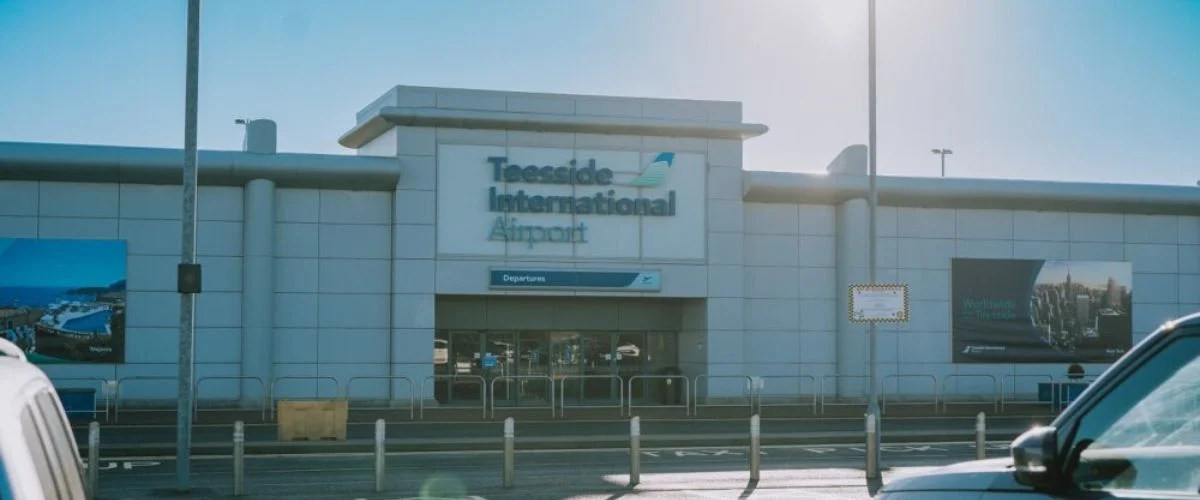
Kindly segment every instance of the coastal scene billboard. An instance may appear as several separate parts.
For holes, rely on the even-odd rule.
[[[126,280],[126,242],[114,240],[0,239],[0,336],[20,347],[32,362],[44,364],[57,363],[123,363],[125,356]]]
[[[952,329],[953,359],[954,363],[1103,363],[1115,361],[1132,346],[1132,267],[1130,262],[1077,261],[1030,259],[959,259],[952,260]]]

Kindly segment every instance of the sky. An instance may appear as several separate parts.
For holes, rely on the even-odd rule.
[[[63,288],[104,287],[125,279],[126,267],[126,245],[124,241],[41,239],[16,239],[0,238],[0,287],[30,287]]]
[[[845,146],[868,143],[867,0],[351,0],[204,0],[201,23],[199,144],[202,149],[240,150],[243,132],[236,118],[270,118],[278,121],[279,151],[354,154],[335,140],[354,125],[354,114],[395,84],[602,95],[729,100],[744,102],[744,121],[769,125],[770,132],[745,143],[744,169],[821,172]],[[951,148],[946,176],[1196,185],[1200,170],[1200,0],[879,0],[877,16],[877,162],[880,175],[939,176],[941,164],[931,148]],[[0,0],[0,141],[56,142],[182,148],[186,0]]]

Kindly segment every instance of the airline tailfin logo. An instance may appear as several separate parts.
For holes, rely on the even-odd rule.
[[[666,183],[674,159],[675,153],[669,152],[663,152],[658,155],[640,174],[625,183],[629,186],[648,188],[654,188],[659,187]]]

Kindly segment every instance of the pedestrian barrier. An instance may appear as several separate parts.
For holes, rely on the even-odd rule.
[[[193,416],[198,420],[200,411],[222,411],[226,408],[201,408],[201,403],[203,400],[200,389],[205,381],[238,381],[239,383],[245,381],[256,382],[259,388],[261,395],[257,398],[258,402],[258,408],[262,421],[266,420],[267,393],[265,384],[260,377],[248,376],[211,376],[207,377],[202,377],[196,380],[194,388],[194,393]],[[237,403],[240,401],[236,399],[232,403]]]
[[[821,389],[818,379],[810,375],[789,376],[779,375],[759,376],[758,398],[758,414],[765,415],[764,407],[796,407],[811,406],[813,414],[817,414],[819,406],[818,399]],[[794,396],[783,394],[767,394],[768,386],[775,387],[775,383],[767,384],[769,380],[787,381],[796,380],[796,391]],[[803,398],[803,383],[807,379],[812,390],[810,404],[803,404],[807,398]],[[785,401],[768,403],[764,401],[768,398],[783,400]],[[793,400],[784,400],[789,397]]]
[[[375,427],[375,438],[374,442],[375,446],[374,462],[375,480],[374,491],[377,493],[384,492],[386,467],[386,421],[381,418],[376,420]]]
[[[761,446],[760,435],[761,431],[760,420],[760,416],[756,414],[751,416],[750,423],[750,435],[749,458],[750,480],[756,482],[760,480],[761,452]]]
[[[948,406],[952,404],[960,404],[964,405],[975,404],[980,404],[980,401],[967,399],[961,400],[951,400],[952,394],[948,388],[949,382],[970,379],[986,379],[991,381],[992,388],[992,396],[990,401],[994,411],[999,408],[1000,391],[999,384],[995,376],[990,374],[950,374],[943,377],[941,383],[941,404],[943,413],[948,411]]]
[[[885,413],[888,405],[888,381],[896,380],[896,396],[903,394],[900,388],[902,380],[911,379],[927,380],[931,383],[932,399],[915,399],[895,401],[891,403],[894,406],[907,405],[932,405],[935,414],[938,408],[938,382],[936,377],[931,374],[892,374],[884,377],[881,386],[880,396],[881,412]]]
[[[630,477],[628,486],[633,487],[640,483],[640,471],[641,467],[640,462],[641,451],[640,450],[640,438],[641,434],[640,425],[640,417],[635,416],[630,419]]]
[[[87,496],[89,500],[93,500],[97,497],[99,472],[100,466],[99,462],[100,446],[100,429],[98,421],[93,421],[89,423],[88,442],[88,469],[87,473],[88,489]]]
[[[617,409],[620,416],[624,414],[625,395],[626,395],[624,382],[623,378],[618,375],[564,375],[559,377],[557,384],[559,388],[559,393],[558,404],[560,417],[565,417],[565,410],[569,407],[575,409],[604,409],[613,408]],[[580,380],[581,393],[586,380],[604,380],[615,381],[618,388],[619,397],[615,406],[611,404],[567,404],[565,394],[567,384],[567,380]]]
[[[820,413],[824,415],[826,407],[831,406],[859,406],[867,404],[867,395],[871,381],[869,375],[841,375],[832,374],[822,377],[820,400]],[[860,380],[865,381],[863,392],[860,396],[861,400],[847,396],[841,395],[837,382],[844,380]],[[833,394],[836,399],[832,402],[829,401],[829,392],[830,384],[826,382],[830,379],[834,379],[833,390]]]
[[[628,415],[632,416],[634,408],[684,408],[686,417],[691,415],[691,406],[689,401],[690,395],[690,381],[685,375],[633,375],[628,380],[627,403]],[[668,390],[674,390],[673,381],[682,380],[683,384],[683,404],[673,404],[665,403],[657,405],[643,404],[634,404],[633,392],[633,383],[637,380],[664,380],[664,385],[668,386]]]
[[[90,385],[94,385],[96,398],[103,401],[103,417],[105,422],[109,420],[110,407],[112,399],[112,387],[108,380],[97,377],[69,377],[65,378],[53,378],[52,382],[58,392],[64,389],[94,389]],[[64,407],[64,412],[69,416],[73,413],[90,413],[86,410],[70,409]],[[73,384],[72,382],[88,383],[86,387],[79,387],[79,384]],[[96,409],[93,413],[100,413],[102,410]],[[67,385],[60,384],[60,382],[65,383]]]
[[[278,401],[295,400],[313,400],[336,399],[341,395],[341,388],[336,378],[328,376],[285,376],[275,378],[272,382],[270,390],[270,414],[271,420],[275,419],[276,404]],[[312,397],[290,397],[284,398],[278,397],[278,387],[281,382],[297,382],[300,381],[313,381],[317,390]],[[333,383],[333,392],[334,396],[331,398],[320,398],[319,382],[326,381]]]
[[[539,405],[535,406],[522,406],[518,404],[510,405],[503,405],[503,408],[510,410],[541,409],[548,407],[551,411],[552,419],[555,415],[554,388],[554,381],[549,375],[502,375],[492,379],[489,386],[489,399],[491,410],[491,415],[494,419],[496,407],[495,388],[497,382],[501,381],[510,382],[516,382],[522,386],[527,382],[532,381],[544,381],[546,384],[546,406]]]
[[[119,421],[123,391],[127,384],[133,382],[163,382],[168,381],[178,383],[178,377],[174,376],[129,376],[118,379],[115,390],[116,390],[114,405],[114,415],[113,419],[114,423]],[[174,412],[178,409],[173,407],[171,408],[139,408],[135,410],[126,410],[126,411],[155,412]]]
[[[507,417],[504,422],[503,439],[503,488],[511,488],[514,486],[515,474],[515,420],[511,417]]]
[[[402,382],[406,385],[408,396],[408,409],[410,413],[410,421],[414,418],[416,407],[415,401],[414,384],[410,378],[403,376],[359,376],[350,378],[346,384],[344,397],[350,405],[353,400],[351,390],[356,381],[372,380],[375,381],[388,381],[389,383]],[[390,406],[374,407],[367,405],[358,405],[356,409],[373,409],[377,410],[386,409],[394,409]],[[389,385],[388,401],[395,401],[392,396],[394,388]]]
[[[692,401],[694,408],[694,415],[698,415],[700,407],[746,407],[752,414],[754,410],[754,403],[758,380],[754,377],[742,375],[697,375],[692,385],[693,393]],[[700,381],[707,381],[706,388],[711,391],[713,379],[718,380],[736,380],[745,382],[741,397],[744,401],[737,403],[708,402],[713,399],[711,395],[706,395],[704,403],[700,398]]]
[[[1053,376],[1049,375],[1025,374],[1018,375],[1012,374],[1002,376],[1000,383],[1000,411],[1003,412],[1008,405],[1045,405],[1050,407],[1053,412],[1053,398],[1049,401],[1041,401],[1037,399],[1036,388],[1033,393],[1034,399],[1019,399],[1019,395],[1017,391],[1017,380],[1024,379],[1044,380],[1048,382],[1054,382]],[[1008,380],[1013,380],[1013,396],[1008,399],[1006,389]]]
[[[233,461],[233,496],[241,496],[243,493],[244,471],[244,444],[245,440],[244,425],[242,421],[237,421],[234,423],[233,440],[233,451],[232,455]]]
[[[436,400],[436,396],[430,388],[429,382],[435,382],[438,380],[447,380],[452,386],[462,381],[466,381],[478,383],[479,387],[481,411],[481,418],[487,418],[487,384],[485,380],[482,376],[474,375],[462,375],[455,374],[451,375],[433,375],[425,377],[422,381],[421,388],[421,396],[418,406],[419,415],[422,420],[426,409],[425,400],[431,398]]]

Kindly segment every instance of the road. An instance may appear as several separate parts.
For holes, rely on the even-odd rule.
[[[750,498],[869,499],[862,468],[864,452],[860,446],[828,445],[764,447],[760,483],[749,484],[746,448],[659,448],[643,450],[641,481],[635,489],[626,488],[629,470],[628,451],[611,449],[518,451],[516,459],[516,486],[510,490],[501,487],[502,456],[496,451],[395,453],[388,455],[385,493],[373,493],[373,457],[368,454],[263,456],[246,458],[245,499],[344,499],[471,498],[491,500],[537,498],[581,500],[627,498],[729,499]],[[101,500],[158,498],[166,496],[175,483],[175,464],[170,458],[140,457],[101,460]],[[887,446],[882,449],[886,481],[889,477],[974,458],[973,443],[921,443]],[[209,456],[192,460],[192,498],[228,498],[232,491],[231,460],[227,457]],[[988,457],[1006,456],[1007,442],[989,442]]]
[[[408,451],[450,451],[495,449],[502,433],[503,421],[477,422],[406,422],[389,424],[386,431],[389,442]],[[516,431],[519,446],[528,449],[577,448],[579,442],[591,447],[624,447],[628,440],[629,422],[614,420],[523,422],[517,420]],[[747,440],[749,420],[711,419],[645,420],[641,423],[643,441],[649,446],[739,446]],[[352,423],[347,426],[347,441],[278,442],[276,424],[247,423],[245,429],[247,454],[347,452],[367,452],[373,449],[374,425]],[[848,443],[861,442],[863,425],[859,419],[762,420],[763,443],[777,445],[798,445],[835,442]],[[102,451],[107,455],[137,455],[174,453],[176,433],[173,425],[106,425],[101,428]],[[975,418],[951,417],[898,417],[884,420],[884,442],[972,439]],[[233,427],[225,425],[201,425],[193,428],[193,452],[197,455],[228,453]],[[1011,439],[1033,425],[1030,417],[992,417],[988,422],[990,439]],[[87,429],[77,427],[74,434],[81,449],[87,449]]]

